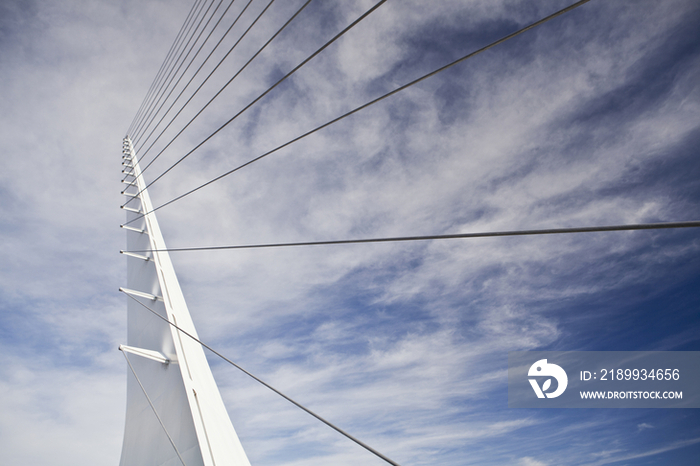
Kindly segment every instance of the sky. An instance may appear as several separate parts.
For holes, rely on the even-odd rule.
[[[205,252],[172,252],[171,257],[201,339],[269,383],[402,465],[695,465],[700,454],[700,411],[692,409],[513,409],[507,407],[508,351],[700,351],[700,230],[686,229]],[[440,73],[278,151],[156,212],[169,248],[700,220],[700,4],[691,0],[594,1]],[[0,464],[113,465],[119,462],[124,423],[127,366],[116,348],[126,341],[126,297],[117,291],[126,281],[122,202],[121,144],[193,1],[1,0],[0,7],[0,133],[3,143],[0,176]],[[153,184],[149,191],[156,207],[326,122],[570,4],[563,1],[388,1]],[[238,435],[253,465],[386,464],[213,356],[209,361]],[[313,0],[143,173],[149,183],[372,5],[371,0]],[[285,0],[271,6],[147,153],[163,126],[132,131],[138,155],[147,164],[304,2]],[[254,0],[184,94],[187,98],[269,2]],[[247,2],[236,0],[161,110],[166,109]],[[216,22],[229,1],[213,13]]]

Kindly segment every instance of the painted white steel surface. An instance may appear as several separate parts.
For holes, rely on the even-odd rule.
[[[143,356],[130,358],[131,364],[153,404],[153,410],[131,371],[127,371],[127,408],[124,438],[120,466],[173,466],[182,464],[153,411],[157,412],[187,466],[250,466],[249,462],[231,422],[213,377],[202,347],[194,341],[151,313],[129,297],[127,301],[128,322],[127,345],[160,354],[169,360],[169,365]],[[147,253],[149,260],[127,255],[127,286],[122,290],[196,338],[197,334],[168,254],[164,252]],[[145,217],[131,222],[125,230],[127,237],[127,250],[146,250],[167,249],[154,213],[149,213]],[[153,209],[141,173],[138,161],[132,158],[133,148],[130,140],[125,138],[128,160],[134,166],[132,174],[125,177],[126,183],[134,183],[142,193],[130,202],[126,213],[127,223]]]
[[[119,348],[121,351],[132,354],[142,357],[157,361],[165,364],[169,364],[170,360],[162,353],[156,351],[139,348],[132,347],[124,345],[120,345]]]

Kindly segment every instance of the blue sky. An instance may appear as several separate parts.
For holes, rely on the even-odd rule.
[[[172,258],[201,338],[236,362],[403,465],[692,465],[700,455],[700,414],[695,410],[516,410],[507,408],[507,351],[548,350],[700,350],[700,240],[695,229],[258,250],[172,253]],[[177,247],[700,220],[700,84],[700,9],[695,1],[595,1],[448,70],[317,133],[158,211],[167,245]],[[5,1],[0,4],[0,132],[4,143],[0,187],[2,257],[0,271],[0,464],[106,465],[118,463],[125,410],[125,364],[116,347],[126,340],[125,299],[116,290],[125,283],[121,202],[121,140],[192,4],[188,1]],[[150,188],[156,206],[343,113],[569,4],[561,1],[389,1]],[[240,439],[253,465],[384,464],[216,358],[210,361]],[[314,0],[144,174],[149,182],[293,67],[371,6],[371,1]],[[303,2],[276,1],[148,155],[148,161]],[[247,26],[267,2],[255,0],[240,21]],[[226,51],[243,29],[234,29],[221,46]],[[237,0],[222,25],[246,4]]]

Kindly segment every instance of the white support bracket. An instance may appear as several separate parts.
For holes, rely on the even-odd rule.
[[[146,234],[148,233],[147,230],[143,229],[139,229],[126,225],[120,225],[120,228],[123,228],[127,230],[136,232],[142,234]]]
[[[140,210],[129,207],[123,206],[121,206],[122,209],[135,213],[139,214],[143,213]]]
[[[131,296],[149,299],[153,301],[163,301],[163,298],[152,294],[120,287],[119,291]]]
[[[121,250],[120,253],[125,255],[137,258],[146,261],[148,261],[153,260],[150,257],[126,251]]]
[[[126,352],[162,363],[168,365],[171,361],[163,353],[156,351],[133,347],[125,345],[120,345],[119,348],[120,351]]]

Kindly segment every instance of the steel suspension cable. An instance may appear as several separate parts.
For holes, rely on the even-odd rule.
[[[202,112],[234,81],[247,67],[267,46],[278,35],[284,30],[287,26],[312,0],[307,0],[283,26],[248,60],[234,75],[197,113],[166,145],[144,168],[142,172],[148,169],[153,162],[176,140]],[[157,139],[156,139],[144,154],[148,152],[153,146]],[[191,101],[191,97],[183,106],[181,110]],[[206,79],[208,79],[216,70],[215,68]],[[253,25],[250,26],[244,35],[248,32]],[[271,0],[268,6],[269,7],[274,0]],[[163,134],[167,127],[166,127],[159,137]],[[180,111],[171,122],[178,116]],[[196,92],[202,87],[200,86]],[[244,37],[242,36],[239,42]],[[227,54],[224,59],[229,55]],[[238,44],[238,41],[234,46]]]
[[[245,374],[254,380],[283,398],[339,433],[393,466],[400,466],[400,465],[338,427],[323,418],[259,378],[246,370],[242,367],[200,340],[161,315],[156,311],[147,306],[137,299],[126,292],[125,295],[183,334],[196,342],[220,358]]]
[[[184,29],[186,24],[187,20],[194,10],[196,4],[198,0],[195,0],[185,21],[181,27],[167,54],[147,91],[146,95],[135,115],[127,131],[127,134],[131,134],[131,131],[144,106],[146,101],[155,87],[155,83],[164,67],[175,45],[175,43]]]
[[[142,147],[147,142],[163,121],[170,111],[179,100],[180,98],[203,67],[234,25],[232,24],[214,48],[210,52],[208,56],[204,59],[198,68],[193,74],[177,96],[172,102],[168,108],[164,113],[143,142]],[[235,0],[231,0],[226,8],[201,45],[199,49],[188,66],[189,67],[194,61],[211,37],[212,35],[228,12]]]
[[[147,119],[142,125],[140,130],[134,134],[134,140],[140,140],[147,128],[156,116],[155,109],[175,77],[179,71],[190,52],[194,48],[195,44],[192,45],[183,59],[183,55],[203,22],[211,6],[213,6],[214,0],[212,0],[206,10],[202,12],[202,15],[197,24],[194,28],[186,43],[185,42],[180,53],[173,65],[165,80],[166,81],[158,98],[153,101],[152,106]],[[207,3],[205,2],[203,6]]]
[[[170,67],[173,59],[179,48],[182,38],[186,36],[188,30],[191,22],[197,13],[196,12],[199,8],[204,0],[196,0],[182,28],[175,40],[168,55],[154,81],[153,91],[151,93],[141,114],[133,127],[131,134],[139,127],[152,100],[160,91],[160,87],[162,83],[162,79],[164,75]]]
[[[521,34],[589,2],[591,0],[581,0],[510,34],[475,51],[468,54],[393,90],[354,109],[307,132],[285,143],[208,181],[203,184],[172,199],[133,219],[128,223],[138,220],[147,214],[158,210],[180,200],[229,175],[270,155],[333,124],[400,92],[468,59],[486,51]]]
[[[216,15],[224,0],[219,0],[219,2],[209,18],[198,34],[192,46],[175,73],[178,77],[177,81],[172,86],[158,108],[154,113],[153,117],[148,124],[139,138],[140,139],[160,113],[160,112],[187,72],[216,28],[223,17],[223,14],[219,19],[219,20],[209,33],[205,39],[200,45],[196,52],[192,57],[183,71],[178,75],[179,70],[185,63],[190,54],[209,25]],[[147,140],[165,115],[160,120],[146,138]],[[233,1],[228,5],[232,5]],[[209,8],[214,5],[212,4]]]
[[[372,7],[310,55],[304,60],[264,92],[248,104],[241,110],[211,134],[162,173],[143,189],[146,189],[156,182],[215,135],[225,127],[236,119],[270,92],[328,47],[347,32],[358,24],[386,2],[386,0],[381,0]],[[124,205],[127,205],[133,198],[127,201]],[[273,36],[268,43],[274,38]]]
[[[393,237],[339,240],[258,244],[222,246],[194,247],[121,251],[123,253],[170,252],[199,251],[246,249],[277,248],[305,246],[352,244],[369,243],[396,242],[455,239],[515,236],[524,236],[600,232],[645,230],[662,229],[693,228],[700,227],[700,221],[688,221],[684,222],[671,222],[588,227],[560,228],[552,229],[519,230],[436,235]]]
[[[186,28],[182,36],[180,37],[165,69],[161,75],[157,84],[157,91],[154,92],[148,105],[144,111],[138,124],[134,129],[132,136],[132,138],[136,136],[140,127],[147,116],[148,111],[152,106],[154,99],[161,93],[163,82],[166,78],[167,75],[174,65],[173,59],[177,55],[182,53],[181,46],[183,42],[188,35],[196,18],[207,0],[198,0],[197,7],[194,13],[190,18]]]
[[[229,56],[247,34],[250,29],[250,26],[239,38],[200,84],[160,133],[153,141],[143,154],[142,157],[146,155],[165,132],[191,101],[197,94],[216,71],[219,67]],[[197,74],[215,51],[245,12],[251,4],[253,0],[249,0],[248,2],[208,56],[197,71]],[[147,169],[163,151],[161,151],[143,170]],[[190,84],[196,75],[196,73],[188,83],[186,87]],[[272,0],[268,6],[269,7],[274,0]],[[168,109],[168,113],[172,106]],[[256,20],[253,24],[258,21]]]

